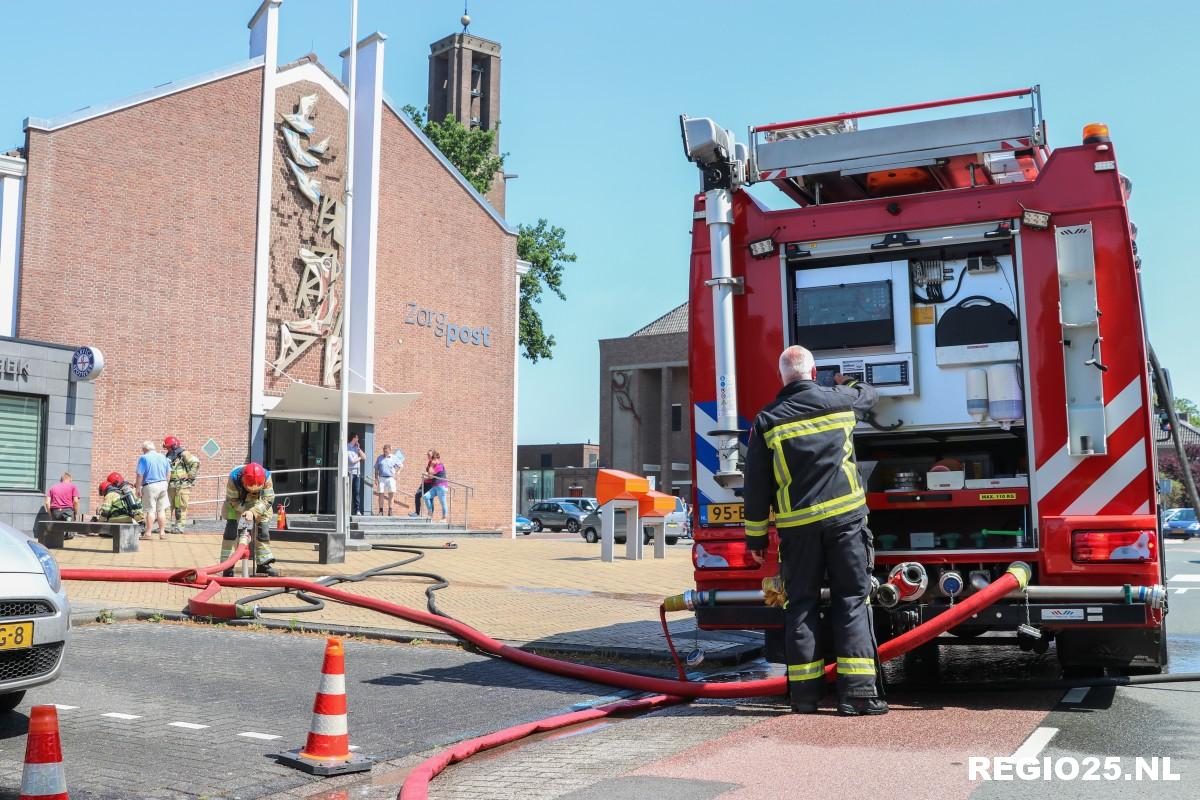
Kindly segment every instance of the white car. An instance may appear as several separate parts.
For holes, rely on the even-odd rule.
[[[0,523],[0,713],[11,711],[22,701],[26,689],[55,680],[60,671],[70,626],[70,606],[64,590],[58,565],[45,547],[8,525]]]
[[[667,537],[691,538],[690,512],[687,503],[681,498],[676,496],[675,500],[676,508],[666,516]]]

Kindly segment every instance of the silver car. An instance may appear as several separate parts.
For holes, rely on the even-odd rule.
[[[571,503],[545,500],[532,505],[526,514],[532,523],[533,532],[538,532],[547,529],[557,532],[565,529],[572,533],[579,532],[582,526],[582,522],[588,517],[588,513],[576,505]]]
[[[26,689],[55,680],[60,671],[70,626],[70,608],[57,563],[46,548],[10,526],[0,523],[0,713],[11,711],[22,701]]]

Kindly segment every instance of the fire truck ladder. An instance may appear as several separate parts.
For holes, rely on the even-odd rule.
[[[957,156],[1026,150],[1043,146],[1046,140],[1039,85],[1015,90],[750,127],[750,164],[747,173],[748,182],[777,181],[802,189],[806,177],[824,176],[846,178],[878,171],[935,166]],[[861,130],[856,127],[858,119],[940,107],[1026,96],[1030,97],[1029,107]]]

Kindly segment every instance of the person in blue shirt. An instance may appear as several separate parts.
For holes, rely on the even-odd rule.
[[[398,451],[393,453],[391,445],[384,445],[380,456],[375,460],[375,492],[378,498],[379,514],[384,515],[384,502],[386,498],[387,516],[393,516],[393,499],[396,488],[396,475],[404,465],[404,455]]]
[[[142,493],[143,506],[147,521],[146,534],[150,535],[153,524],[157,523],[159,539],[166,540],[167,515],[169,506],[168,491],[168,483],[171,470],[170,463],[166,457],[158,451],[154,443],[148,440],[142,443],[142,454],[137,463],[137,476],[134,488]]]

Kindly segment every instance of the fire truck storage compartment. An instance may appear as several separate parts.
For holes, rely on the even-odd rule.
[[[869,524],[878,553],[901,552],[1016,549],[1034,546],[1033,527],[1030,521],[1025,428],[1014,428],[1007,431],[921,434],[877,433],[856,435],[856,447],[870,510]]]
[[[873,384],[881,397],[874,411],[880,425],[900,424],[900,431],[1008,428],[1022,423],[1025,396],[1022,378],[1018,278],[1014,271],[1013,238],[987,239],[999,224],[911,232],[911,241],[946,243],[935,247],[920,246],[871,250],[879,236],[783,248],[788,286],[789,343],[805,346],[815,354],[818,382],[831,386],[837,373]]]

